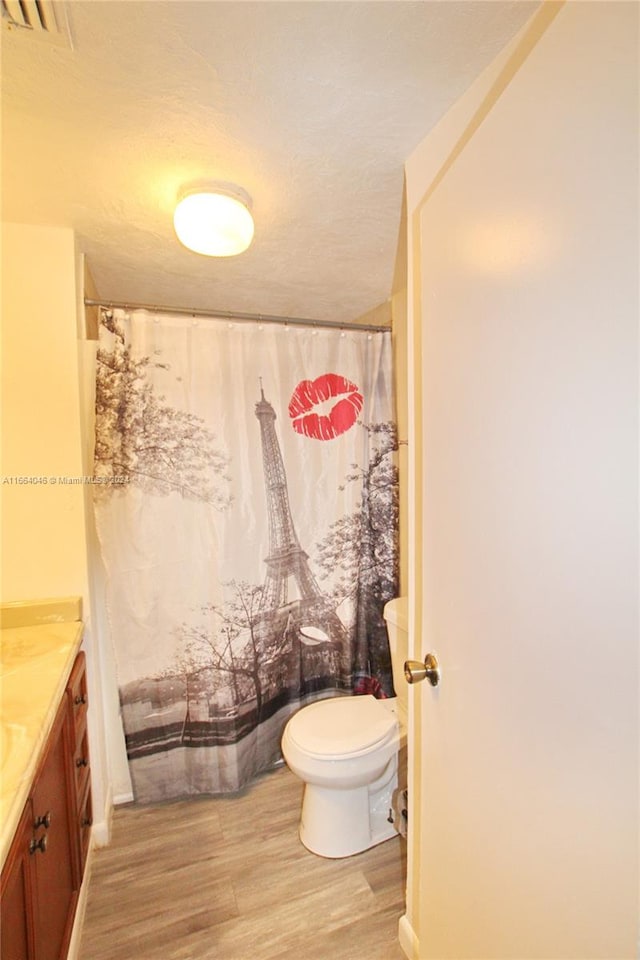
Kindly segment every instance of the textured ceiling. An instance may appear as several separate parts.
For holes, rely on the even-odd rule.
[[[404,160],[444,113],[533,13],[538,3],[517,2],[403,2],[252,2],[77,0],[66,5],[73,48],[50,44],[23,28],[2,30],[2,160],[3,218],[20,222],[73,226],[102,299],[349,321],[385,302],[391,293],[402,201]],[[238,258],[210,259],[184,250],[173,235],[172,211],[180,186],[204,177],[238,184],[252,196],[256,230],[252,247]]]

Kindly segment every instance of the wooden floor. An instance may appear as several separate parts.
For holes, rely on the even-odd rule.
[[[245,792],[230,798],[203,798],[151,806],[124,806],[115,811],[111,846],[95,851],[79,960],[279,960],[406,960],[397,942],[398,919],[404,911],[405,841],[397,837],[354,857],[341,860],[320,859],[302,848],[297,833],[302,786],[285,766],[262,777]]]

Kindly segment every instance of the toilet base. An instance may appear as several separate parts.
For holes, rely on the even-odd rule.
[[[322,857],[335,859],[355,855],[399,834],[388,820],[392,803],[392,795],[398,784],[397,755],[391,758],[381,777],[373,784],[347,789],[328,788],[309,783],[305,785],[299,831],[299,837],[304,846],[313,853]]]

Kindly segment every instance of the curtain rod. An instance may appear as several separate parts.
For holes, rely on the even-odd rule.
[[[101,307],[106,309],[117,308],[132,310],[140,309],[163,313],[169,313],[217,319],[271,323],[278,323],[288,325],[320,327],[329,327],[341,329],[359,330],[366,332],[380,332],[391,331],[391,325],[375,325],[312,319],[287,317],[227,311],[202,310],[193,308],[164,306],[149,304],[100,300],[85,298],[84,305],[90,307]]]

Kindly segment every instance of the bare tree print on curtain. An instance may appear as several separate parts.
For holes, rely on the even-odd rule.
[[[168,405],[154,390],[146,376],[149,365],[169,367],[150,357],[133,358],[130,346],[125,344],[124,330],[111,311],[102,310],[100,321],[104,329],[113,334],[113,349],[99,348],[97,355],[96,388],[96,437],[94,457],[94,476],[106,482],[98,487],[100,492],[112,492],[111,481],[118,477],[118,483],[135,483],[148,493],[164,494],[176,489],[184,497],[202,500],[219,508],[225,505],[229,495],[226,457],[216,445],[216,437],[205,427],[202,418]]]
[[[370,458],[366,468],[354,462],[344,482],[359,486],[360,498],[353,512],[332,523],[326,538],[318,545],[318,562],[325,575],[339,569],[341,577],[334,589],[339,603],[351,597],[356,611],[352,643],[352,668],[355,680],[354,688],[357,693],[371,693],[378,697],[394,696],[389,644],[383,614],[384,604],[398,594],[399,559],[398,554],[399,494],[398,471],[394,456],[398,448],[396,423],[391,422],[361,426],[370,436]]]
[[[363,693],[385,696],[393,694],[388,643],[381,610],[397,589],[397,444],[394,421],[364,422],[362,413],[392,412],[387,347],[327,342],[315,362],[308,353],[309,340],[301,337],[277,382],[271,372],[283,366],[280,354],[263,361],[243,329],[233,336],[216,323],[204,331],[177,320],[103,311],[97,374],[95,471],[97,524],[109,582],[108,601],[117,661],[124,730],[135,796],[144,802],[191,794],[235,791],[281,759],[280,738],[287,718],[303,704],[319,697]],[[342,366],[351,376],[327,371],[310,379],[299,376],[315,363],[315,370]],[[287,341],[269,332],[266,342],[280,350]],[[369,350],[375,359],[368,367],[358,357]],[[192,369],[205,357],[202,372]]]

